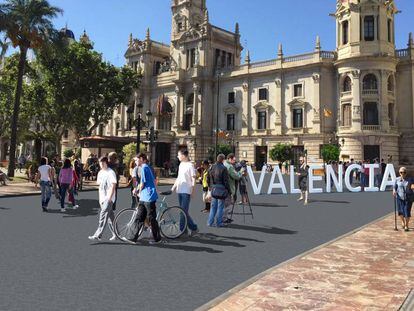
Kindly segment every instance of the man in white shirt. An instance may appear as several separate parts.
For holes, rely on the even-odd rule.
[[[112,236],[109,240],[113,242],[116,238],[113,226],[114,212],[112,207],[116,199],[116,191],[117,179],[116,175],[114,171],[108,167],[108,162],[109,162],[107,157],[102,157],[99,162],[101,169],[98,174],[97,178],[97,182],[99,186],[99,199],[100,207],[99,222],[98,227],[94,235],[87,237],[91,240],[95,240],[100,241],[103,232],[105,228],[107,223],[109,222],[109,226]]]
[[[177,178],[171,190],[177,192],[180,206],[185,212],[187,216],[188,228],[191,234],[198,233],[198,228],[192,219],[189,214],[190,201],[194,191],[196,179],[196,171],[193,164],[191,163],[189,159],[187,150],[180,150],[177,156],[180,162]],[[180,229],[183,229],[184,224],[180,224]]]

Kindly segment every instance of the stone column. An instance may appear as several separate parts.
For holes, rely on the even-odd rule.
[[[312,76],[314,82],[314,86],[313,95],[314,93],[313,102],[313,121],[312,119],[313,125],[313,132],[319,134],[321,131],[321,123],[320,112],[321,114],[320,107],[320,99],[321,101],[320,94],[320,75],[321,74],[317,73]]]
[[[382,132],[383,131],[389,131],[390,128],[388,114],[388,102],[389,104],[388,95],[388,78],[390,74],[392,74],[393,73],[387,70],[381,70],[381,81],[379,85],[380,99],[378,110],[379,114],[379,120]]]
[[[177,85],[175,88],[176,98],[176,106],[175,113],[173,121],[173,128],[176,130],[180,129],[182,125],[182,120],[184,111],[183,104],[184,106],[182,92],[181,87]]]
[[[356,70],[352,71],[353,80],[352,91],[353,100],[352,105],[352,130],[360,132],[362,129],[362,121],[361,97],[361,93],[360,88],[361,90],[360,81],[360,70]]]
[[[282,133],[282,100],[283,102],[282,93],[282,82],[280,78],[276,78],[275,82],[276,88],[275,96],[276,100],[275,105],[275,134],[277,135],[281,135]]]
[[[242,101],[242,126],[241,128],[242,132],[242,136],[244,136],[249,135],[250,123],[250,115],[249,98],[250,94],[249,89],[249,84],[248,82],[244,82],[242,86],[243,90]]]

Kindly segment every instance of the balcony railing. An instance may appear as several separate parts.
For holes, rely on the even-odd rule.
[[[401,50],[397,50],[395,51],[397,59],[398,58],[408,58],[409,56],[409,50],[407,49],[399,49]]]
[[[347,92],[342,92],[341,95],[341,97],[345,97],[350,96],[352,95],[352,91],[345,91]]]
[[[313,52],[311,53],[302,54],[288,57],[287,57],[283,59],[283,62],[293,62],[306,60],[315,58],[314,57],[314,53]]]
[[[378,90],[372,89],[370,90],[364,90],[362,91],[362,95],[378,95]]]
[[[372,131],[374,132],[381,131],[381,126],[379,125],[363,125],[362,128],[365,131]]]

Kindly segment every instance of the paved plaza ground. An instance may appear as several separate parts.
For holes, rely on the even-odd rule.
[[[96,191],[80,193],[80,209],[61,213],[55,200],[50,204],[54,211],[46,214],[41,212],[38,196],[0,199],[0,251],[1,255],[0,310],[194,310],[243,282],[268,269],[315,247],[362,226],[391,212],[393,208],[390,193],[339,193],[312,195],[310,204],[305,207],[296,201],[297,196],[279,194],[259,196],[250,195],[254,211],[254,221],[247,216],[244,224],[242,215],[236,215],[236,222],[228,228],[206,228],[206,215],[201,213],[201,189],[199,185],[191,207],[191,213],[200,227],[200,236],[191,238],[184,238],[161,245],[151,246],[146,243],[137,246],[116,242],[91,243],[86,237],[96,230],[98,206]],[[129,190],[125,189],[120,191],[118,207],[129,206]],[[167,199],[170,204],[177,204],[177,199],[175,195]],[[170,188],[163,186],[161,190]]]

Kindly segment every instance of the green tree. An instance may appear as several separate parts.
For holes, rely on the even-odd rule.
[[[220,154],[224,154],[227,158],[227,155],[233,152],[233,150],[231,146],[230,145],[221,143],[217,145],[217,155]]]
[[[123,160],[125,167],[128,167],[129,169],[129,165],[132,160],[136,155],[136,143],[131,143],[129,144],[124,146],[122,150],[122,151],[124,155]],[[146,145],[142,144],[140,146],[140,152],[145,152],[145,146]]]
[[[75,156],[75,154],[74,150],[70,149],[66,149],[63,154],[64,154],[65,159],[66,158],[71,158],[74,154]]]
[[[281,163],[292,159],[292,146],[289,144],[285,144],[279,143],[273,147],[270,151],[269,153],[270,157],[273,161],[277,161]]]
[[[323,146],[321,151],[322,157],[325,163],[329,162],[330,161],[337,161],[339,160],[340,152],[340,147],[337,145],[332,144],[328,144]]]
[[[47,0],[7,0],[0,5],[0,31],[4,31],[14,47],[19,48],[20,54],[16,87],[15,92],[12,118],[11,123],[10,148],[10,158],[8,170],[8,176],[14,177],[18,125],[21,97],[23,89],[23,78],[26,68],[27,53],[29,49],[37,49],[51,38],[51,34],[55,32],[51,19],[55,18],[62,10],[56,7],[51,6]]]

